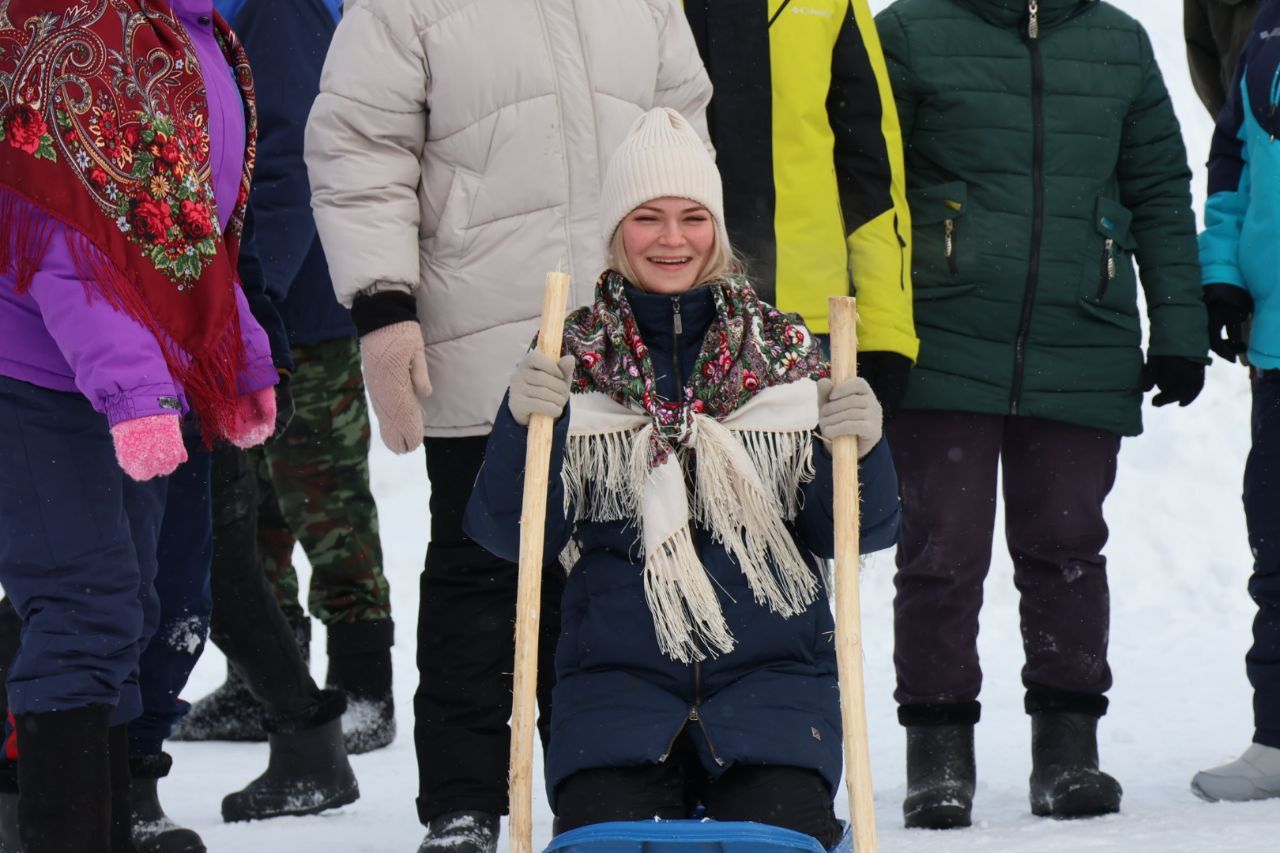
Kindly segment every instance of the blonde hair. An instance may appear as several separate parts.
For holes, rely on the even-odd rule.
[[[694,287],[722,277],[731,272],[743,272],[743,262],[726,240],[720,239],[720,228],[716,228],[711,254],[705,266],[695,282]],[[606,262],[611,269],[617,272],[634,285],[644,289],[627,257],[623,241],[621,223],[615,230],[609,244]]]

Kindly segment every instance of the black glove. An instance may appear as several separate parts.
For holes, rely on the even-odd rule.
[[[1142,373],[1143,392],[1149,391],[1158,386],[1159,391],[1152,401],[1155,406],[1163,406],[1176,401],[1183,407],[1187,406],[1198,396],[1204,385],[1205,365],[1194,360],[1178,356],[1158,356],[1151,356]]]
[[[868,383],[880,404],[886,420],[896,411],[905,395],[912,363],[907,357],[892,351],[858,352],[857,359],[858,375]]]
[[[295,411],[295,406],[291,391],[289,374],[281,373],[279,380],[275,387],[276,407],[277,406],[274,430],[269,440],[273,441],[279,438],[285,431],[294,417]]]
[[[1253,312],[1253,301],[1248,291],[1241,287],[1225,284],[1210,284],[1203,287],[1203,296],[1208,312],[1210,347],[1213,352],[1229,362],[1234,362],[1238,356],[1246,352],[1248,347],[1244,339],[1243,326]]]

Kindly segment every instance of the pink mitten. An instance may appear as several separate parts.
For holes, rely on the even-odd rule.
[[[132,479],[142,481],[170,474],[188,458],[182,438],[177,414],[158,414],[123,421],[110,428],[120,468]]]
[[[276,406],[275,387],[268,387],[252,393],[239,396],[237,400],[233,431],[227,438],[232,444],[243,449],[247,449],[263,443],[272,435],[275,426]]]

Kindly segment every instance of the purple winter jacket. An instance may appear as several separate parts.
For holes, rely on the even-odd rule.
[[[174,411],[159,401],[165,397],[185,399],[168,370],[157,340],[141,324],[99,299],[88,299],[65,243],[67,227],[58,223],[42,263],[26,293],[18,296],[12,275],[0,274],[0,374],[56,391],[79,391],[113,426],[124,420]],[[193,45],[204,75],[208,102],[211,168],[218,219],[224,230],[229,220],[238,194],[245,150],[244,105],[231,71],[217,44],[212,23],[212,0],[168,0]],[[242,289],[236,286],[235,296],[247,357],[246,366],[237,383],[241,394],[272,386],[278,379],[265,333],[251,315]]]

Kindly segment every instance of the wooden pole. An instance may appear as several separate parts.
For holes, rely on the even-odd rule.
[[[860,853],[877,853],[872,777],[869,759],[861,633],[859,575],[859,501],[857,440],[855,436],[841,436],[833,440],[834,514],[836,550],[835,572],[836,604],[836,642],[844,739],[845,777],[856,849]],[[850,297],[831,297],[829,301],[832,377],[836,384],[856,376],[856,301]]]
[[[515,628],[515,654],[509,774],[510,848],[515,853],[532,853],[532,765],[535,724],[538,647],[545,522],[549,464],[554,425],[554,418],[534,413],[529,422],[523,499]],[[547,274],[537,349],[555,361],[560,356],[569,280],[569,276],[559,271]]]

